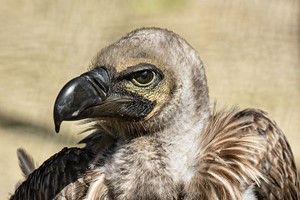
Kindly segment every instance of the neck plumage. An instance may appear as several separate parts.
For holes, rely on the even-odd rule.
[[[155,134],[162,140],[168,156],[170,168],[170,172],[176,183],[181,183],[179,182],[188,183],[195,174],[194,167],[196,162],[200,151],[200,145],[199,147],[202,132],[206,127],[210,117],[210,112],[208,102],[208,97],[207,93],[200,95],[196,94],[190,91],[183,95],[182,96],[181,104],[177,109],[169,123],[170,124],[161,131]],[[200,91],[193,91],[198,92]]]

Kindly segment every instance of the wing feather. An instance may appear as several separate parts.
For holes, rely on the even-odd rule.
[[[24,149],[20,148],[18,149],[17,150],[17,155],[19,160],[19,164],[25,178],[26,178],[36,169],[36,165],[33,159]]]
[[[263,111],[255,109],[248,109],[240,111],[234,108],[227,112],[223,111],[213,113],[208,125],[201,137],[199,146],[200,151],[196,166],[197,173],[190,183],[187,187],[187,191],[193,193],[193,198],[210,199],[215,196],[214,192],[218,191],[216,199],[242,199],[245,191],[250,187],[259,199],[299,199],[299,182],[294,159],[291,149],[284,135],[273,120]]]
[[[28,177],[16,190],[14,194],[10,198],[11,200],[18,199],[44,199],[42,200],[52,199],[66,186],[71,183],[75,181],[80,177],[87,171],[89,163],[93,160],[94,154],[90,151],[86,149],[72,148],[64,148],[63,150],[51,157],[47,160],[37,169],[31,173]]]

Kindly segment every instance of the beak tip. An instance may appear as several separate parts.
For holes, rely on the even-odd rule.
[[[54,124],[56,133],[59,133],[60,129],[60,126],[63,120],[62,121],[62,117],[58,109],[59,106],[58,105],[57,100],[56,100],[54,108],[53,117]]]
[[[61,122],[59,121],[55,121],[55,129],[56,133],[59,133],[60,129]]]

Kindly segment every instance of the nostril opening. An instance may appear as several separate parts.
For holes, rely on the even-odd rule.
[[[106,93],[108,92],[108,87],[101,81],[96,78],[91,78],[91,82],[92,80],[95,85],[96,85]]]
[[[103,83],[98,82],[95,78],[91,78],[88,76],[84,76],[86,79],[97,93],[101,98],[101,99],[105,99],[106,98],[106,94],[105,90],[106,90]]]
[[[92,70],[93,71],[87,72],[89,73],[88,77],[94,81],[95,85],[97,85],[99,87],[106,93],[109,91],[109,87],[108,83],[110,82],[110,77],[108,72],[105,67],[97,67]]]

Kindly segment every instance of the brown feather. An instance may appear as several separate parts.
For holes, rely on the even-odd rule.
[[[102,170],[96,170],[91,172],[90,171],[89,177],[91,177],[90,181],[90,185],[87,197],[87,199],[96,199],[103,200],[107,198],[107,188],[105,184],[105,176],[103,172],[100,171]]]
[[[107,196],[107,188],[104,182],[105,178],[103,172],[100,172],[100,170],[89,170],[83,177],[68,185],[58,194],[56,195],[55,200],[62,200],[69,199],[74,200],[87,199],[91,199],[104,200]]]
[[[223,111],[219,112],[214,111],[207,127],[200,140],[200,151],[197,165],[196,166],[197,174],[192,181],[187,187],[187,194],[193,194],[194,198],[209,199],[242,199],[243,192],[249,187],[253,188],[257,196],[261,199],[299,199],[299,184],[293,155],[285,137],[281,131],[264,111],[253,109],[248,109],[238,112],[236,108],[227,112]],[[269,164],[264,163],[268,160]]]

